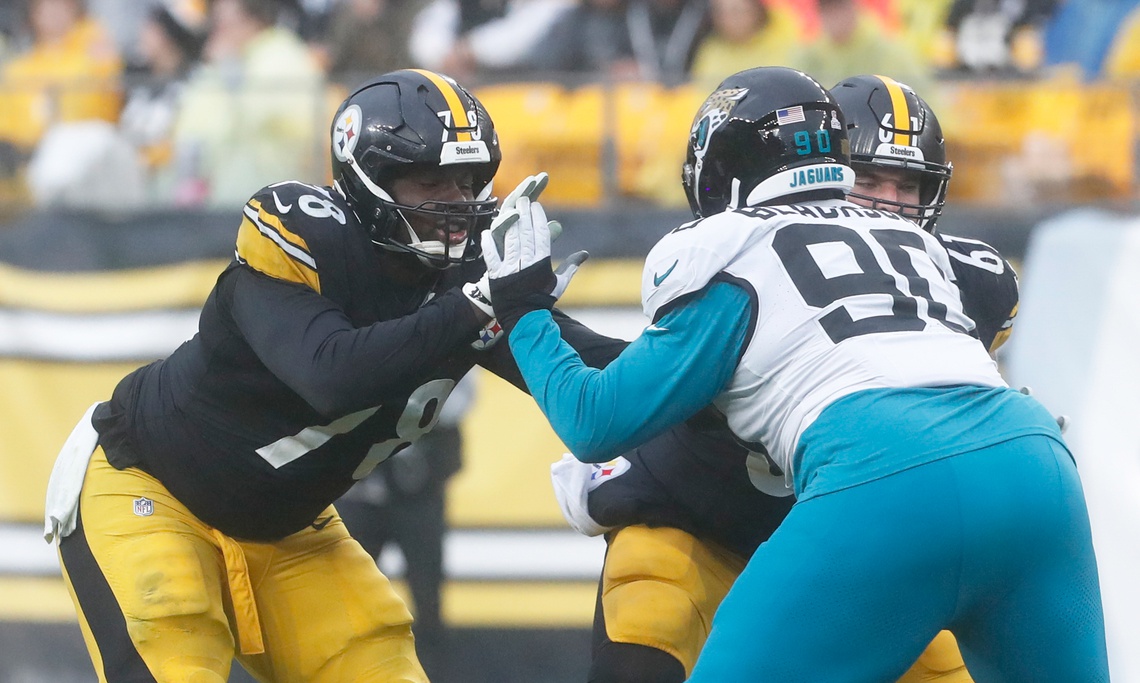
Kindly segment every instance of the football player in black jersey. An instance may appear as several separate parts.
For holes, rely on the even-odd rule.
[[[755,549],[771,535],[795,502],[780,473],[771,473],[763,454],[752,453],[733,440],[710,409],[698,416],[605,465],[586,465],[569,456],[553,468],[563,507],[571,524],[586,534],[606,533],[607,549],[595,615],[593,660],[589,683],[681,683],[689,674],[708,633],[714,611]],[[951,173],[940,125],[932,109],[910,88],[882,76],[858,76],[844,80],[831,90],[845,114],[856,180],[851,202],[908,216],[931,232],[942,210]],[[1017,278],[1011,266],[989,244],[935,233],[948,250],[966,313],[974,320],[978,338],[992,353],[1008,339],[1018,302]],[[952,634],[942,631],[900,681],[905,682],[969,683],[970,679]],[[585,505],[573,506],[566,498],[585,494]]]
[[[961,291],[965,312],[976,322],[976,335],[992,354],[1008,339],[1018,307],[1018,281],[1014,269],[992,246],[976,240],[951,236],[935,230],[935,224],[943,209],[953,166],[947,161],[941,126],[930,105],[908,86],[883,76],[860,75],[842,81],[830,90],[846,115],[851,149],[852,168],[856,171],[855,187],[847,198],[854,203],[894,212],[911,218],[923,228],[935,234],[950,255],[954,279]]]
[[[100,681],[225,681],[234,656],[261,681],[427,681],[414,650],[410,613],[371,558],[349,535],[331,503],[375,467],[432,428],[455,383],[477,363],[522,386],[506,345],[493,346],[493,310],[477,284],[484,271],[478,239],[496,214],[492,183],[501,158],[494,125],[481,103],[450,78],[423,70],[403,70],[384,75],[352,92],[337,111],[331,131],[333,184],[330,188],[286,181],[260,189],[243,207],[234,260],[219,277],[201,312],[198,333],[166,358],[134,371],[78,427],[58,463],[48,495],[48,535],[59,537],[61,562]],[[624,345],[565,320],[565,333],[599,364]],[[542,190],[532,177],[503,203]]]

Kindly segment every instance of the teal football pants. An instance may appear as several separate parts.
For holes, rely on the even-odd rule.
[[[956,634],[967,666],[977,683],[996,681],[1036,683],[1098,683],[1109,681],[1101,600],[1089,524],[1081,486],[1071,456],[1059,442],[1044,436],[1026,436],[925,464],[883,478],[797,503],[771,539],[760,547],[716,613],[711,633],[689,680],[694,683],[741,681],[881,682],[898,679],[940,629]]]

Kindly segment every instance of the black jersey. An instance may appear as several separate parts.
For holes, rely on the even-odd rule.
[[[938,239],[948,251],[956,283],[959,288],[965,313],[975,322],[977,336],[992,354],[1009,338],[1019,302],[1018,279],[1015,271],[996,249],[981,241],[936,233]]]
[[[713,541],[743,557],[750,557],[758,545],[769,537],[787,514],[795,500],[789,488],[786,496],[769,495],[756,488],[749,474],[749,451],[737,442],[725,426],[714,428],[701,422],[707,412],[678,425],[622,456],[629,464],[628,469],[618,468],[589,493],[587,501],[590,516],[601,525],[615,527],[639,524],[677,528],[703,539]]]
[[[266,187],[247,202],[238,232],[235,260],[224,270],[203,307],[197,334],[166,358],[126,376],[93,419],[109,461],[118,468],[137,466],[153,475],[200,519],[230,536],[252,540],[275,540],[300,530],[374,467],[433,427],[452,388],[476,363],[485,366],[520,387],[524,386],[505,343],[480,352],[470,346],[483,326],[458,286],[482,275],[481,261],[427,274],[424,282],[405,284],[391,276],[394,260],[416,257],[379,251],[338,193],[326,188],[291,182]],[[565,335],[595,362],[606,363],[625,343],[598,336],[561,315]]]
[[[790,510],[794,500],[789,489],[780,490],[778,472],[767,471],[767,458],[738,444],[712,409],[706,409],[695,418],[675,427],[623,456],[630,466],[613,468],[588,495],[589,515],[601,525],[615,527],[640,524],[678,528],[700,538],[710,540],[746,558],[769,537]],[[965,312],[975,321],[977,337],[992,353],[1009,337],[1018,302],[1018,281],[1013,269],[994,248],[980,241],[938,234],[938,238],[947,249]]]

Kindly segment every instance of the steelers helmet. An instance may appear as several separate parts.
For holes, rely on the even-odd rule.
[[[943,134],[937,118],[929,105],[908,86],[885,76],[861,75],[842,80],[831,91],[846,116],[852,163],[858,173],[860,165],[907,169],[917,172],[920,181],[919,204],[889,202],[856,193],[848,194],[868,202],[871,206],[891,211],[912,218],[925,230],[932,231],[945,203],[948,185],[952,172],[952,165],[947,161]]]
[[[823,190],[840,196],[851,189],[855,175],[849,165],[847,134],[843,114],[830,93],[814,79],[801,71],[783,67],[761,67],[742,71],[726,78],[700,107],[692,123],[682,181],[693,215],[702,218],[730,209],[756,205],[792,195]]]
[[[426,70],[410,69],[390,72],[360,86],[345,99],[334,116],[331,132],[332,175],[334,183],[377,245],[387,250],[414,253],[424,265],[442,268],[481,258],[480,235],[490,224],[497,202],[492,195],[492,181],[502,159],[494,124],[480,101],[449,77]],[[468,164],[473,175],[474,201],[427,201],[413,207],[397,203],[392,194],[392,182],[415,169]],[[407,219],[409,213],[429,217],[434,224],[444,226],[445,241],[424,241]],[[450,240],[450,235],[466,231],[466,240]]]

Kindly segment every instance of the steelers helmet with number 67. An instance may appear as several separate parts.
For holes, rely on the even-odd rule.
[[[387,73],[359,87],[346,98],[335,115],[331,132],[333,181],[376,244],[390,251],[410,252],[427,266],[441,268],[481,258],[480,235],[490,224],[497,203],[492,194],[492,181],[502,159],[494,124],[480,101],[449,77],[426,70],[410,69]],[[392,182],[412,170],[464,164],[472,170],[473,201],[427,201],[413,207],[397,203],[392,194]],[[415,213],[427,217],[443,228],[446,241],[421,239],[405,216]],[[460,232],[466,232],[466,239],[459,239]]]
[[[686,160],[682,168],[682,181],[694,216],[705,217],[728,210],[758,205],[805,192],[842,195],[851,189],[855,175],[849,165],[847,134],[842,112],[829,92],[814,79],[801,71],[783,67],[761,67],[742,71],[726,78],[699,108],[691,128]]]
[[[915,173],[919,181],[919,203],[890,202],[853,192],[849,195],[865,200],[871,206],[907,216],[929,231],[933,231],[936,220],[942,213],[953,166],[947,161],[943,133],[939,122],[930,106],[910,87],[885,76],[861,75],[842,80],[831,91],[845,114],[853,164],[857,173],[861,165],[908,170]]]

